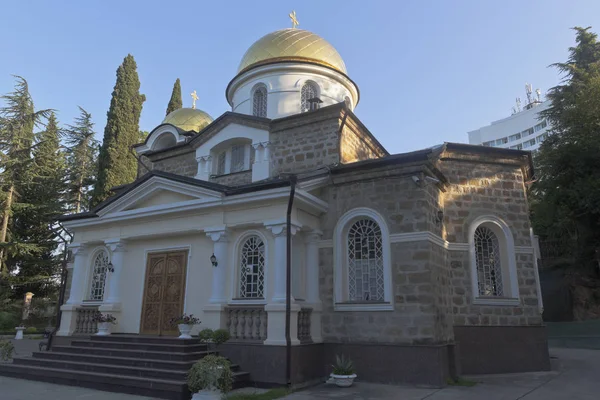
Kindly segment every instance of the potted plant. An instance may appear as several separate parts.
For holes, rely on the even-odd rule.
[[[231,390],[233,379],[229,361],[223,357],[215,355],[207,355],[199,361],[194,364],[188,373],[187,380],[188,388],[193,395],[192,400],[220,400],[223,394]]]
[[[97,323],[97,327],[98,331],[95,335],[102,336],[110,335],[110,326],[116,324],[116,319],[113,315],[109,314],[103,314],[97,311],[92,317],[92,321]]]
[[[354,380],[357,376],[352,362],[350,359],[346,359],[343,355],[341,357],[336,355],[336,364],[332,365],[333,371],[330,376],[335,384],[339,387],[348,387],[352,385]]]
[[[193,316],[193,314],[188,315],[184,313],[183,315],[172,318],[170,322],[173,325],[177,325],[180,333],[179,339],[192,339],[190,333],[194,325],[200,324],[201,321],[197,318]]]

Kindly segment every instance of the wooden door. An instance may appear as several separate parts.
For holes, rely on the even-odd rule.
[[[179,333],[177,327],[170,324],[170,319],[183,313],[185,290],[187,251],[179,251],[163,253],[152,253],[148,255],[142,309],[140,333],[151,335],[175,335]]]

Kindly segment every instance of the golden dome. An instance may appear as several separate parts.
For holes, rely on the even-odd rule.
[[[244,55],[238,67],[238,73],[251,67],[257,65],[280,61],[304,61],[326,66],[346,74],[346,68],[343,60],[335,48],[323,38],[311,32],[295,28],[289,28],[280,30],[267,34],[254,43],[247,51]]]
[[[199,132],[213,121],[213,118],[208,114],[202,110],[189,108],[180,108],[168,114],[163,121],[162,125],[167,123],[175,126],[185,131],[192,131]]]

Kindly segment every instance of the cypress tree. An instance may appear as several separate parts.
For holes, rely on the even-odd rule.
[[[171,97],[167,107],[166,114],[167,115],[176,110],[182,108],[182,98],[180,80],[181,79],[177,78],[174,84]]]
[[[38,247],[34,244],[20,241],[17,234],[13,234],[11,223],[15,211],[29,207],[23,195],[31,181],[31,152],[34,139],[33,128],[41,124],[41,121],[50,115],[50,110],[35,111],[32,99],[28,90],[28,83],[24,78],[17,76],[14,91],[1,97],[6,106],[0,108],[0,150],[2,154],[0,162],[1,211],[2,223],[0,229],[0,280],[7,278],[10,271],[15,269],[15,264],[9,266],[6,260],[6,256],[16,257],[36,251]]]
[[[97,159],[99,143],[94,139],[94,127],[91,114],[79,106],[80,114],[75,120],[75,125],[69,125],[65,131],[67,149],[68,183],[67,196],[68,210],[77,213],[89,209],[90,197],[90,189],[94,183],[97,170]]]
[[[57,216],[64,212],[65,178],[65,156],[61,148],[59,134],[59,129],[55,114],[51,113],[48,119],[46,129],[36,134],[36,142],[32,153],[33,157],[30,172],[31,177],[29,183],[22,190],[22,195],[28,206],[15,210],[13,237],[20,242],[27,243],[35,246],[35,250],[30,253],[20,255],[13,260],[18,266],[18,273],[15,278],[15,282],[19,284],[16,291],[17,298],[30,291],[41,297],[51,294],[56,288],[56,284],[53,279],[59,271],[60,262],[55,253],[58,243],[53,227]]]
[[[131,151],[131,146],[139,142],[139,120],[145,96],[139,93],[140,83],[137,71],[137,66],[133,56],[129,54],[117,70],[117,79],[112,95],[111,103],[107,116],[107,124],[104,131],[103,141],[99,154],[98,171],[97,180],[94,188],[92,204],[97,204],[111,195],[110,191],[113,187],[129,183],[135,179],[137,174],[137,161]]]

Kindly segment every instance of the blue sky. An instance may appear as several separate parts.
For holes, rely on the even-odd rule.
[[[288,13],[295,8],[301,28],[315,32],[333,44],[345,60],[349,75],[361,88],[361,101],[354,112],[391,153],[410,151],[447,141],[466,142],[468,131],[509,115],[516,97],[525,98],[524,86],[527,81],[544,92],[559,82],[558,72],[547,65],[566,59],[568,47],[574,44],[573,26],[591,26],[600,33],[600,1],[437,0],[409,1],[317,1],[168,1],[134,0],[74,1],[5,1],[0,10],[0,93],[11,92],[14,82],[12,74],[22,75],[28,80],[36,108],[56,108],[60,123],[72,123],[80,105],[93,114],[98,138],[102,137],[117,67],[129,52],[137,61],[142,93],[147,96],[139,126],[149,131],[162,121],[175,78],[181,78],[185,106],[191,106],[190,92],[195,89],[199,95],[198,107],[215,117],[230,109],[223,93],[247,47],[266,33],[290,26]]]

